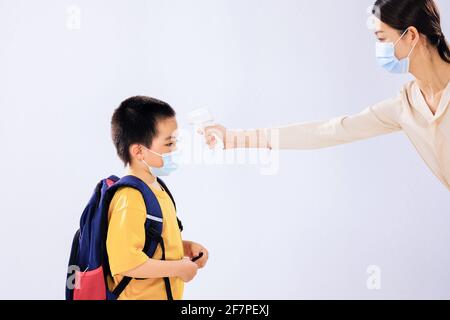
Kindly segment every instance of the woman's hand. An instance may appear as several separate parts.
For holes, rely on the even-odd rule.
[[[200,134],[204,134],[206,142],[210,149],[215,148],[219,139],[223,144],[224,149],[247,148],[257,148],[272,149],[270,141],[265,129],[239,130],[230,130],[221,125],[213,125],[198,131]]]
[[[224,126],[220,125],[213,125],[215,126],[211,126],[205,127],[202,132],[202,130],[198,130],[200,134],[204,134],[205,138],[205,141],[209,147],[211,149],[215,148],[218,142],[217,140],[219,139],[223,142],[225,150],[227,148],[226,144],[227,138],[227,130]]]
[[[185,256],[189,257],[191,259],[198,257],[202,253],[204,253],[202,257],[195,261],[199,269],[203,268],[206,264],[208,260],[209,256],[209,253],[207,249],[203,246],[197,243],[190,241],[183,241]]]

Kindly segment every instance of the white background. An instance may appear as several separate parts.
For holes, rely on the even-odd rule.
[[[124,171],[110,140],[110,120],[113,110],[127,97],[138,94],[154,96],[170,103],[177,110],[180,127],[187,129],[186,112],[199,107],[209,107],[220,122],[231,127],[263,127],[328,118],[359,112],[370,105],[395,95],[409,78],[389,75],[377,66],[374,57],[374,37],[366,26],[368,1],[301,0],[125,1],[0,0],[0,169],[2,180],[0,187],[1,222],[0,227],[0,299],[63,299],[66,268],[72,237],[83,209],[97,181],[111,173],[122,175]],[[347,145],[316,151],[281,152],[278,174],[263,176],[255,165],[189,165],[167,180],[176,198],[180,216],[185,225],[184,238],[197,241],[208,247],[211,255],[209,264],[185,290],[185,299],[307,299],[326,298],[337,299],[450,298],[450,199],[448,190],[432,175],[403,132]],[[369,290],[366,285],[367,269],[371,264],[381,268],[381,290]],[[70,4],[81,8],[80,30],[73,30],[66,9]],[[450,3],[440,0],[444,32],[450,36]]]

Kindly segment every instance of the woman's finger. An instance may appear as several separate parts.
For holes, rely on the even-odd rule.
[[[215,145],[217,141],[216,142],[216,137],[214,135],[210,134],[206,136],[206,143],[211,146],[211,145]]]

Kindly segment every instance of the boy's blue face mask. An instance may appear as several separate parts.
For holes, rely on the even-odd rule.
[[[159,156],[162,157],[163,162],[163,166],[161,168],[157,168],[149,166],[145,160],[142,160],[146,165],[149,169],[152,174],[159,177],[162,176],[168,176],[179,168],[180,157],[181,155],[180,151],[176,151],[169,153],[164,154],[160,154],[143,146],[146,149],[154,154]]]
[[[410,56],[414,49],[416,45],[416,43],[413,47],[406,58],[400,60],[396,57],[395,52],[395,48],[399,42],[408,31],[408,28],[395,43],[388,43],[376,42],[376,56],[378,64],[382,67],[389,72],[397,74],[404,74],[409,72],[410,62]]]

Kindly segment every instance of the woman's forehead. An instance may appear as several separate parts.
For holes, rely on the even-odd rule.
[[[392,35],[398,30],[396,30],[380,20],[378,18],[374,17],[374,21],[372,25],[372,28],[368,28],[377,36],[388,35]]]
[[[381,32],[385,31],[386,27],[386,25],[378,18],[374,15],[372,17],[372,29],[375,33],[380,32]]]

